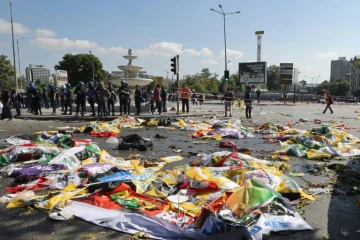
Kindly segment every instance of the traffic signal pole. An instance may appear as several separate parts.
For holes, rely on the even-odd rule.
[[[179,115],[179,99],[181,95],[181,92],[179,95],[179,73],[177,73],[177,92],[178,90],[177,99],[177,115]]]

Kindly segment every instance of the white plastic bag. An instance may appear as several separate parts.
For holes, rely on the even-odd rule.
[[[110,137],[106,140],[106,143],[114,144],[118,144],[119,142],[117,138],[112,136]]]

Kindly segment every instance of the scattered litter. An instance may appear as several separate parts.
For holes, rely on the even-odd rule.
[[[341,234],[344,236],[349,236],[350,234],[347,228],[341,228]]]
[[[308,122],[308,119],[305,119],[301,118],[300,117],[299,122]]]
[[[290,172],[289,175],[297,177],[301,177],[306,175],[305,174],[301,172]]]
[[[311,188],[310,187],[309,192],[315,195],[320,194],[324,194],[322,193],[326,194],[329,194],[330,192],[329,188]]]
[[[49,214],[49,216],[51,219],[58,220],[68,220],[73,217],[74,213],[70,211],[66,210],[64,210],[57,212],[53,212]]]
[[[115,144],[119,144],[119,142],[117,138],[112,136],[110,137],[106,140],[106,143]]]

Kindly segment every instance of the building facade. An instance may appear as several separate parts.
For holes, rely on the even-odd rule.
[[[44,65],[38,65],[30,64],[29,67],[26,68],[26,77],[28,82],[33,81],[35,82],[38,79],[42,82],[46,83],[49,82],[50,72],[49,68],[48,70]]]
[[[346,60],[346,57],[339,57],[339,59],[337,60],[332,60],[331,63],[331,69],[330,82],[333,82],[338,79],[345,79],[345,75],[349,73],[350,71],[350,64],[348,60]]]
[[[352,96],[353,91],[354,91],[360,87],[360,55],[356,55],[354,58],[350,59],[350,95]]]

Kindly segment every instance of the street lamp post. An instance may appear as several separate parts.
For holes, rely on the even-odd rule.
[[[213,9],[211,8],[210,10],[218,13],[222,15],[223,15],[224,23],[224,37],[225,53],[224,51],[225,55],[225,71],[227,71],[227,63],[228,65],[227,56],[226,39],[226,15],[234,14],[238,14],[241,12],[239,11],[235,12],[227,13],[224,12],[222,7],[220,4],[219,7],[221,10],[221,12]]]
[[[17,39],[17,43],[18,59],[19,72],[20,84],[20,88],[22,89],[21,73],[20,63],[20,59],[19,46],[19,40],[25,39],[26,37],[25,35],[24,37]]]
[[[92,76],[93,74],[92,78],[94,84],[95,81],[94,80],[94,57],[92,57]],[[89,52],[92,56],[92,53],[89,49]]]
[[[314,78],[316,83],[318,81],[316,80],[322,76],[316,76],[312,77],[306,76],[304,77],[307,78],[311,79],[312,87],[313,90],[314,88],[314,84],[313,86]],[[313,94],[314,96],[314,91]],[[316,92],[316,89],[315,90]]]

